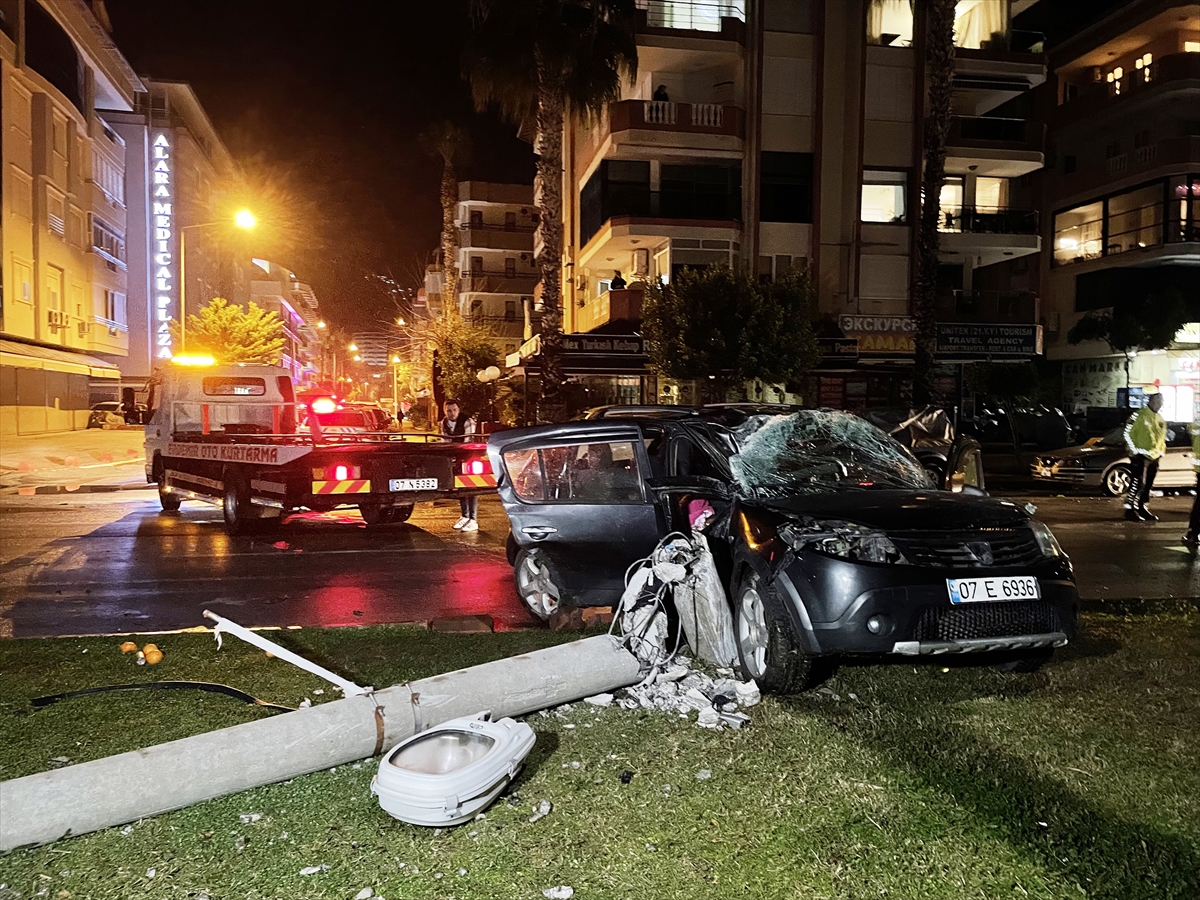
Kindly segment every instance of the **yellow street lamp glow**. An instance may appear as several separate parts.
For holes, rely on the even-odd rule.
[[[357,352],[359,347],[354,343],[348,344],[348,350],[352,352]]]
[[[352,359],[356,362],[360,362],[362,361],[362,357],[360,355],[355,355]]]
[[[325,320],[320,320],[317,324],[317,328],[319,329],[323,329],[327,327],[325,322],[323,321]]]
[[[200,367],[211,366],[215,364],[215,360],[212,356],[206,355],[177,355],[172,357],[171,362],[176,365]]]
[[[406,322],[404,318],[403,317],[399,317],[396,321],[398,326],[405,326]]]
[[[235,215],[235,223],[238,227],[249,230],[254,228],[257,222],[256,217],[248,210],[244,209],[238,211]]]
[[[400,361],[400,357],[397,355],[393,355],[390,361],[394,364],[398,364]]]

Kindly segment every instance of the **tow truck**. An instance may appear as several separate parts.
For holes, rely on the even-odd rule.
[[[319,424],[321,416],[338,408],[330,396],[299,402],[288,370],[267,365],[217,365],[208,357],[176,357],[152,378],[145,436],[146,479],[157,487],[163,511],[176,511],[184,500],[205,502],[221,507],[227,532],[237,535],[280,524],[289,513],[304,510],[324,512],[340,507],[356,507],[368,526],[405,522],[417,502],[494,492],[496,484],[484,442],[446,443],[436,433],[324,433]],[[307,431],[298,430],[301,421],[307,421]]]

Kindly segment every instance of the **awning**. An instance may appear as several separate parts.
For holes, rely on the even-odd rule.
[[[0,364],[21,368],[30,368],[75,374],[82,374],[95,378],[120,379],[121,373],[116,365],[98,358],[65,350],[7,340],[0,340]]]

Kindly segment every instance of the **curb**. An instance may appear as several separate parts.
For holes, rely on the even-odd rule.
[[[72,488],[65,485],[45,485],[37,486],[15,485],[0,488],[0,494],[16,494],[21,496],[42,495],[100,493],[116,493],[114,492],[152,489],[153,485],[137,482],[126,482],[118,484],[82,484]]]

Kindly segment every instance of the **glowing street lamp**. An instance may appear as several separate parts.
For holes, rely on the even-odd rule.
[[[316,327],[319,329],[324,329],[327,327],[324,320],[319,320]]]
[[[227,220],[218,220],[211,222],[186,225],[179,228],[180,250],[179,256],[180,292],[180,346],[181,354],[186,348],[186,326],[187,314],[186,289],[187,284],[186,275],[186,235],[188,230],[211,227],[228,224]],[[256,218],[249,210],[243,209],[235,214],[233,222],[237,227],[247,230],[253,229],[257,222]]]
[[[407,321],[402,317],[398,317],[395,323],[399,326],[405,326]]]
[[[348,346],[348,350],[352,352],[357,352],[359,348],[358,348],[356,344],[352,342]]]

